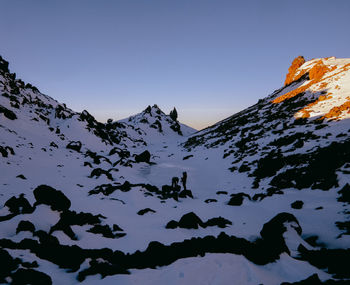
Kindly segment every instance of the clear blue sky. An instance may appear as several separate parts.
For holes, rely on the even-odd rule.
[[[243,109],[269,94],[283,84],[287,70],[293,58],[301,54],[307,59],[332,56],[349,58],[350,36],[350,0],[263,1],[193,0],[56,0],[0,0],[0,54],[10,62],[10,69],[26,82],[36,85],[40,90],[77,111],[86,109],[102,122],[109,118],[120,119],[139,112],[151,104],[157,104],[167,113],[176,105],[180,121],[197,128],[204,127]]]

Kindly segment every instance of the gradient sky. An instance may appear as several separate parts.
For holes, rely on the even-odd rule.
[[[149,105],[156,104],[167,113],[176,105],[180,121],[199,129],[218,121],[255,103],[283,85],[287,70],[293,58],[301,54],[307,59],[332,56],[349,58],[350,42],[350,0],[330,0],[277,1],[249,0],[234,1],[222,0],[66,0],[0,0],[0,55],[10,62],[10,68],[20,78],[38,87],[41,92],[47,94],[78,112],[86,109],[100,121],[105,121],[109,118],[121,119],[141,111]]]

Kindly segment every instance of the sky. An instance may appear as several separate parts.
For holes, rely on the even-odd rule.
[[[103,123],[109,118],[118,120],[140,112],[149,105],[157,104],[166,114],[176,106],[180,121],[199,130],[248,107],[282,86],[290,63],[296,56],[302,55],[307,59],[332,56],[349,58],[350,0],[274,0],[129,0],[0,0],[0,55],[10,63],[10,70],[17,73],[17,77],[38,87],[41,92],[50,96],[76,111],[87,110]]]

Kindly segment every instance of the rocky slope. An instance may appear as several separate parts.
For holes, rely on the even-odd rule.
[[[252,188],[262,189],[271,186],[281,189],[292,188],[303,189],[308,188],[326,190],[339,186],[337,172],[341,172],[342,177],[347,177],[347,163],[349,159],[348,146],[349,142],[350,96],[350,60],[333,58],[315,59],[307,62],[301,57],[297,57],[293,62],[286,77],[285,86],[277,90],[265,99],[261,99],[258,103],[192,136],[184,145],[189,151],[194,150],[201,146],[208,148],[220,148],[224,159],[229,160],[232,164],[230,168],[232,172],[246,172],[252,179]]]
[[[117,122],[99,123],[86,110],[78,114],[10,73],[7,62],[0,57],[0,264],[0,283],[23,284],[155,284],[233,284],[287,284],[307,279],[303,284],[346,284],[350,278],[347,266],[349,259],[349,176],[350,172],[348,95],[350,86],[349,60],[332,58],[307,61],[299,57],[292,64],[283,87],[251,107],[198,133],[165,114],[155,105],[134,116]],[[183,176],[183,171],[188,174],[187,184],[172,178]]]

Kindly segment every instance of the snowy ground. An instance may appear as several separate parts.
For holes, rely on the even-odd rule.
[[[339,229],[334,222],[348,220],[349,204],[337,201],[339,189],[350,181],[348,175],[338,170],[339,188],[333,188],[328,191],[290,188],[283,190],[284,195],[273,195],[260,201],[245,198],[240,206],[229,206],[230,194],[245,193],[252,197],[266,192],[269,180],[261,180],[259,189],[251,189],[255,178],[246,172],[230,171],[233,159],[222,159],[231,142],[237,142],[239,135],[228,142],[209,148],[203,144],[188,150],[182,146],[195,130],[181,124],[182,135],[172,130],[173,121],[156,107],[120,122],[124,125],[117,128],[118,136],[123,137],[119,145],[104,142],[88,128],[85,120],[79,120],[80,115],[68,109],[63,112],[72,115],[68,118],[59,118],[55,115],[56,101],[39,93],[29,91],[24,88],[18,98],[30,97],[33,102],[36,97],[53,107],[47,112],[34,103],[13,109],[8,98],[0,95],[0,105],[15,112],[17,119],[12,120],[0,113],[0,146],[11,146],[16,154],[5,157],[0,156],[0,218],[11,213],[4,204],[10,198],[24,193],[31,205],[36,201],[32,191],[39,185],[45,184],[62,191],[71,202],[70,210],[104,216],[102,223],[106,225],[118,225],[126,235],[118,238],[108,238],[89,232],[90,225],[72,226],[77,239],[73,240],[62,231],[53,231],[52,236],[56,237],[61,245],[77,245],[83,249],[94,249],[107,248],[132,254],[136,251],[144,251],[153,240],[166,245],[195,237],[218,236],[221,232],[253,242],[259,237],[263,225],[282,212],[288,212],[296,217],[303,231],[301,237],[288,229],[285,238],[290,254],[282,253],[279,259],[265,265],[254,264],[242,255],[209,253],[202,257],[193,257],[180,259],[167,266],[143,269],[130,269],[131,275],[115,275],[101,279],[100,275],[88,276],[83,284],[256,284],[279,284],[283,282],[296,282],[317,273],[321,280],[331,279],[331,275],[298,258],[298,244],[304,244],[312,249],[302,240],[317,235],[319,247],[349,249],[350,237]],[[37,230],[48,232],[60,219],[60,212],[54,211],[47,205],[39,205],[32,214],[21,214],[0,222],[0,239],[9,239],[17,243],[26,238],[40,240],[27,231],[15,234],[19,222],[24,220],[31,221]],[[161,189],[163,185],[170,185],[172,177],[180,177],[184,171],[188,174],[187,188],[192,191],[194,198],[161,199],[141,186],[132,187],[130,191],[124,192],[117,190],[109,195],[100,194],[89,195],[89,191],[102,184],[120,185],[127,181],[133,184],[151,184]],[[28,250],[8,249],[10,254],[27,262],[38,261],[39,267],[35,269],[50,275],[54,284],[76,284],[77,274],[69,272],[46,260],[41,259]],[[183,215],[192,211],[203,221],[216,217],[223,217],[233,223],[224,229],[217,226],[195,229],[166,229],[167,223],[172,220],[179,221]],[[344,120],[336,123],[329,123],[326,129],[313,130],[321,139],[317,141],[308,142],[296,152],[308,152],[318,146],[326,146],[330,143],[322,137],[332,130],[328,140],[337,141],[340,134],[349,130],[349,122]],[[108,154],[116,146],[130,151],[131,165],[112,164],[120,159],[119,154]],[[151,163],[134,163],[134,156],[145,150],[151,152]],[[112,174],[113,182],[104,175],[90,178],[93,168],[100,168]],[[110,160],[102,159],[100,164],[94,163],[93,159],[86,155],[88,149]],[[83,145],[79,152],[65,148],[70,141],[81,141]],[[274,137],[260,138],[261,148],[278,138],[278,134]],[[3,75],[0,87],[5,93],[9,87],[8,78]],[[300,199],[304,203],[302,209],[293,209],[290,204]],[[49,124],[41,120],[32,120],[44,112],[50,120]],[[259,159],[260,153],[244,157],[249,162]],[[138,211],[149,207],[154,211],[139,216]],[[89,268],[89,263],[86,259],[79,269]],[[302,84],[296,84],[283,91],[288,93],[290,88],[297,88]],[[306,132],[308,127],[301,126],[298,130]],[[85,161],[91,163],[92,167],[84,166]],[[293,153],[286,146],[284,152]],[[21,173],[26,179],[17,178]],[[60,133],[55,132],[56,127],[60,129]],[[147,123],[141,121],[147,118]]]

